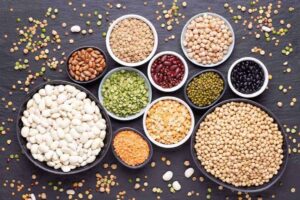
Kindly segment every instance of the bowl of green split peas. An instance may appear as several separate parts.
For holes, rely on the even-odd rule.
[[[184,90],[184,95],[187,102],[191,107],[197,110],[202,110],[207,109],[217,103],[223,96],[227,87],[225,78],[221,72],[217,70],[213,69],[208,69],[210,70],[204,70],[199,72],[195,74],[186,82]]]
[[[112,70],[108,72],[102,80],[99,87],[98,93],[99,99],[101,103],[107,112],[109,116],[115,119],[122,121],[127,121],[135,119],[141,116],[144,112],[146,108],[150,103],[152,99],[152,91],[151,86],[146,76],[140,71],[136,69],[129,67],[120,67]]]

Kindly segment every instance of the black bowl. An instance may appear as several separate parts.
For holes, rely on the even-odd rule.
[[[113,144],[110,146],[112,146],[112,151],[117,160],[123,165],[128,168],[133,169],[139,169],[143,167],[149,163],[153,155],[153,150],[151,142],[148,140],[149,139],[137,130],[133,128],[129,127],[124,127],[119,129],[114,133],[114,135],[112,140],[112,144],[114,140],[114,139],[119,132],[128,130],[133,131],[139,135],[146,141],[148,145],[150,150],[149,155],[149,156],[142,164],[135,166],[131,166],[124,162],[117,154],[114,149]]]
[[[268,189],[276,183],[282,176],[286,168],[288,160],[288,145],[286,136],[284,132],[284,129],[282,125],[274,114],[265,107],[262,105],[256,102],[246,99],[242,99],[238,98],[236,99],[229,99],[221,102],[216,105],[208,110],[200,119],[195,127],[194,131],[191,138],[191,153],[194,161],[198,169],[206,176],[211,180],[219,185],[220,185],[233,191],[249,193],[261,192]],[[278,125],[280,130],[283,135],[284,139],[283,140],[283,161],[277,174],[273,176],[271,180],[267,183],[264,183],[264,184],[260,186],[244,187],[237,187],[231,184],[226,183],[219,179],[214,176],[205,170],[201,163],[197,158],[197,155],[194,148],[195,142],[196,133],[198,130],[201,122],[205,119],[207,115],[214,111],[216,107],[217,107],[230,102],[242,102],[249,103],[260,108],[265,111],[268,115],[274,119],[274,120]]]
[[[54,174],[63,175],[67,175],[74,174],[86,171],[99,164],[103,159],[107,153],[109,149],[111,143],[112,137],[112,129],[110,120],[105,110],[100,103],[96,97],[89,91],[83,87],[73,83],[65,81],[57,80],[47,82],[43,83],[32,89],[25,99],[20,108],[18,114],[16,127],[17,133],[17,138],[22,151],[29,160],[36,166],[46,171]],[[97,156],[95,161],[85,166],[76,168],[68,172],[64,172],[60,170],[52,168],[53,167],[48,166],[45,162],[41,162],[33,158],[30,150],[26,148],[27,140],[21,136],[21,129],[23,125],[21,118],[26,107],[27,103],[33,96],[36,93],[47,85],[71,85],[75,87],[81,91],[85,92],[90,99],[93,100],[100,109],[102,116],[106,121],[106,136],[104,140],[104,146],[101,151]]]
[[[188,104],[193,108],[197,110],[202,110],[207,109],[217,103],[223,96],[227,88],[226,80],[224,76],[220,71],[213,69],[208,69],[199,72],[195,74],[185,83],[184,92],[184,96]],[[209,105],[201,107],[194,104],[190,99],[187,94],[187,88],[189,84],[193,79],[201,74],[205,73],[208,72],[213,72],[219,75],[223,81],[224,83],[224,87],[222,92],[219,96],[214,102]]]
[[[107,58],[105,53],[104,52],[104,51],[97,47],[93,46],[85,46],[78,48],[74,50],[68,55],[66,65],[66,70],[69,77],[73,82],[84,85],[87,84],[88,84],[100,79],[100,78],[104,76],[104,75],[107,71],[108,66],[107,65]],[[73,78],[70,73],[69,68],[69,60],[72,54],[77,51],[84,49],[88,49],[86,48],[92,48],[97,50],[100,51],[104,58],[106,63],[106,66],[102,72],[96,77],[95,78],[88,81],[79,81]]]

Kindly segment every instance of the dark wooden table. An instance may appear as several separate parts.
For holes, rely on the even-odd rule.
[[[292,97],[296,97],[300,102],[300,59],[299,55],[300,9],[299,2],[295,0],[283,1],[283,7],[274,20],[284,19],[293,25],[288,35],[282,38],[279,48],[267,43],[263,40],[255,40],[253,36],[248,38],[244,25],[232,23],[231,16],[223,7],[225,1],[219,0],[212,1],[206,0],[187,0],[188,7],[182,10],[186,16],[182,23],[174,28],[173,32],[176,36],[175,40],[165,43],[164,38],[171,34],[160,27],[160,23],[156,21],[155,11],[157,10],[156,1],[149,1],[148,6],[144,6],[143,1],[119,1],[127,6],[127,9],[108,9],[106,5],[107,1],[85,1],[86,7],[80,5],[84,2],[73,1],[73,5],[69,6],[67,1],[23,0],[14,1],[6,0],[0,0],[0,90],[1,98],[6,97],[7,101],[13,101],[14,106],[18,108],[26,94],[17,90],[9,95],[12,85],[26,77],[26,72],[15,71],[13,67],[18,58],[23,58],[23,53],[9,53],[12,42],[16,41],[16,27],[28,24],[27,17],[43,19],[45,11],[50,7],[60,9],[56,20],[49,22],[49,28],[57,30],[62,35],[62,51],[68,53],[75,48],[85,45],[95,45],[106,51],[105,42],[100,33],[107,30],[107,24],[104,19],[100,29],[93,25],[94,33],[88,36],[83,36],[79,34],[64,37],[64,32],[69,29],[71,25],[77,24],[85,27],[86,18],[80,18],[79,13],[93,13],[96,8],[105,16],[105,11],[109,11],[111,20],[128,13],[136,13],[144,16],[154,23],[159,36],[158,52],[165,50],[173,50],[182,54],[180,46],[180,36],[182,28],[187,20],[195,14],[206,11],[210,7],[211,11],[222,15],[230,20],[235,31],[236,41],[234,52],[227,62],[216,68],[226,75],[229,67],[236,59],[245,56],[253,56],[259,58],[265,63],[273,77],[269,85],[269,89],[259,97],[254,99],[268,108],[276,114],[282,123],[291,127],[295,125],[300,126],[300,107],[298,103],[292,108],[288,105]],[[17,141],[15,131],[15,121],[7,122],[7,118],[16,119],[17,113],[3,107],[7,103],[0,101],[0,122],[6,122],[5,127],[11,129],[5,134],[0,136],[0,147],[5,148],[5,151],[0,151],[0,200],[20,199],[21,194],[28,193],[27,189],[33,181],[32,174],[37,176],[38,185],[32,187],[32,192],[37,195],[43,192],[47,193],[47,199],[54,199],[58,196],[62,199],[67,199],[67,193],[55,191],[47,183],[62,181],[62,186],[65,190],[71,187],[72,183],[76,181],[85,180],[84,186],[77,191],[83,192],[91,187],[95,199],[115,199],[118,192],[123,190],[127,191],[126,199],[133,197],[140,199],[155,199],[156,195],[152,191],[152,187],[161,187],[164,191],[161,195],[161,199],[186,199],[187,192],[193,190],[200,193],[199,197],[194,196],[190,199],[205,199],[208,187],[212,188],[212,199],[237,198],[237,194],[226,189],[219,191],[217,185],[207,179],[203,182],[193,181],[184,177],[184,160],[192,161],[190,153],[190,143],[188,142],[178,149],[168,151],[154,146],[154,155],[153,159],[157,165],[154,169],[148,166],[140,170],[132,171],[118,165],[118,169],[112,172],[118,177],[119,186],[112,188],[111,195],[95,192],[95,186],[96,180],[95,175],[98,171],[103,174],[107,171],[98,166],[84,173],[71,176],[58,176],[47,173],[34,166],[25,156],[21,155],[20,161],[13,160],[7,163],[10,154],[20,154],[20,148]],[[254,199],[261,196],[265,199],[271,199],[272,195],[281,200],[300,200],[300,156],[293,153],[290,157],[287,169],[281,180],[282,184],[277,184],[270,189],[260,194],[251,194]],[[166,183],[160,178],[166,170],[173,170],[175,179],[181,182],[182,190],[175,194],[171,194]],[[147,175],[149,185],[145,192],[135,191],[132,184],[128,183],[128,178],[142,177]],[[142,118],[127,122],[112,121],[114,131],[123,126],[133,126],[142,132]],[[65,65],[61,65],[62,72],[47,70],[46,77],[52,79],[69,80],[65,71]],[[12,196],[13,189],[8,186],[4,188],[3,183],[9,183],[13,180],[20,181],[25,185],[24,189]],[[272,57],[250,53],[253,46],[261,46],[268,52],[273,52]],[[293,43],[294,51],[290,56],[281,55],[281,47],[289,42]],[[284,94],[277,89],[280,84],[287,86],[291,84],[293,88],[288,94]],[[293,73],[283,74],[283,61],[289,61]],[[97,96],[99,82],[86,87]],[[110,151],[103,162],[118,163]],[[190,75],[203,69],[189,63]],[[228,88],[222,100],[236,97]],[[162,156],[166,157],[172,162],[171,166],[167,166],[160,161]],[[153,99],[166,95],[160,92],[153,88]],[[109,69],[119,66],[109,57]],[[171,94],[183,99],[183,89]],[[285,106],[279,109],[276,105],[277,101],[283,101]],[[288,13],[288,6],[296,7],[293,14]],[[195,112],[196,122],[204,112]],[[244,4],[243,0],[235,0],[232,5]],[[61,25],[65,21],[68,25],[68,29],[63,29]],[[147,65],[137,68],[145,73]],[[31,69],[40,67],[31,61]],[[197,177],[204,176],[195,168]],[[69,44],[68,40],[74,38],[75,44]],[[293,187],[297,189],[295,193],[289,192]],[[19,23],[15,23],[18,17],[23,20]],[[6,144],[8,139],[12,140],[11,145]],[[37,79],[36,84],[42,82],[42,79]],[[119,2],[112,0],[113,5]],[[71,9],[77,8],[76,13]],[[3,38],[6,33],[8,38]],[[61,54],[57,52],[57,58]],[[9,11],[13,7],[13,12]],[[246,35],[246,39],[241,38]],[[46,185],[46,189],[41,188]]]

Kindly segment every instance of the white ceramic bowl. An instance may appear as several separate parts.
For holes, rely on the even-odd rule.
[[[148,67],[147,71],[148,77],[152,85],[159,90],[163,92],[173,92],[179,89],[183,86],[186,81],[188,77],[188,72],[189,72],[187,63],[186,62],[184,58],[179,54],[175,52],[171,51],[164,51],[155,55],[151,60],[148,65]],[[155,82],[152,77],[151,72],[151,68],[154,61],[162,55],[173,55],[179,58],[182,62],[184,66],[185,72],[182,81],[177,85],[171,88],[164,88],[157,84]]]
[[[259,60],[255,58],[251,57],[244,57],[237,60],[231,65],[229,69],[227,78],[229,86],[234,93],[241,97],[248,98],[253,98],[258,96],[264,92],[267,87],[269,80],[269,74],[267,69],[265,65]],[[234,67],[240,62],[241,62],[246,60],[250,60],[255,62],[263,69],[264,75],[264,82],[262,86],[259,90],[254,93],[249,94],[245,94],[238,91],[233,85],[231,81],[231,74]]]
[[[146,108],[150,103],[152,99],[152,91],[151,86],[146,76],[140,71],[136,69],[128,67],[120,67],[112,70],[107,73],[102,80],[99,86],[98,93],[98,97],[101,104],[104,108],[110,117],[122,121],[129,121],[135,119],[139,117],[145,112]],[[146,86],[147,84],[149,94],[148,103],[148,105],[139,112],[133,115],[125,117],[121,117],[116,115],[105,108],[105,106],[103,102],[102,89],[102,87],[106,79],[112,75],[114,73],[121,70],[137,72],[145,81]]]
[[[148,139],[154,144],[160,147],[168,149],[175,148],[182,145],[183,144],[190,138],[192,133],[194,129],[195,124],[195,120],[194,115],[191,109],[186,102],[176,97],[170,96],[164,96],[166,97],[161,97],[155,100],[149,105],[147,107],[144,114],[143,119],[143,128]],[[146,120],[147,114],[150,108],[156,103],[162,100],[173,100],[178,102],[185,106],[188,110],[191,116],[191,127],[190,129],[184,138],[179,142],[175,144],[165,144],[158,142],[151,137],[146,127]]]
[[[136,67],[146,63],[147,62],[152,58],[155,53],[157,49],[158,43],[158,36],[155,28],[151,22],[145,18],[139,15],[133,14],[127,14],[129,15],[124,15],[116,19],[110,26],[107,33],[106,38],[106,46],[109,54],[115,61],[124,66],[131,67]],[[148,56],[147,58],[142,61],[135,63],[130,63],[122,61],[122,60],[115,56],[111,48],[110,43],[110,36],[112,31],[116,24],[117,24],[121,21],[128,18],[134,18],[142,20],[144,22],[149,26],[153,33],[154,39],[154,45],[152,51]]]
[[[214,67],[219,65],[226,61],[229,58],[233,51],[235,43],[235,36],[234,31],[230,23],[223,17],[222,16],[215,13],[207,12],[203,12],[205,13],[200,13],[192,17],[185,25],[182,31],[181,36],[181,47],[185,55],[190,61],[196,65],[203,67]],[[221,18],[226,23],[230,30],[232,34],[232,37],[233,41],[229,48],[227,53],[220,62],[213,64],[209,64],[205,65],[197,62],[196,60],[189,58],[185,48],[183,44],[187,27],[191,22],[191,21],[200,16],[204,16],[202,15],[209,15]]]

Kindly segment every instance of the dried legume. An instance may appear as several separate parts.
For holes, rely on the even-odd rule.
[[[205,65],[211,64],[215,64],[223,60],[224,56],[227,55],[229,49],[233,42],[233,36],[231,31],[229,27],[224,20],[219,17],[208,14],[203,15],[198,17],[193,20],[188,24],[186,32],[184,34],[184,39],[183,44],[189,58],[195,60],[197,63]]]
[[[216,108],[212,113],[208,114],[200,125],[195,138],[195,148],[198,159],[207,171],[216,177],[227,183],[232,184],[237,187],[241,186],[245,187],[258,186],[270,181],[273,176],[277,174],[283,159],[283,136],[279,129],[278,124],[266,112],[259,108],[248,103],[238,102],[230,102]]]
[[[70,74],[75,80],[80,81],[88,81],[94,79],[103,72],[106,67],[106,61],[104,56],[99,50],[92,48],[86,48],[88,49],[83,49],[76,51],[71,55],[69,60],[68,63],[68,67]]]
[[[190,112],[183,104],[177,101],[173,100],[160,100],[153,105],[149,110],[146,117],[146,128],[150,136],[155,140],[160,143],[165,144],[175,144],[179,142],[184,139],[190,130],[192,121]]]
[[[113,146],[114,150],[116,153],[121,159],[124,162],[128,165],[133,166],[137,166],[142,164],[149,158],[150,154],[150,149],[148,144],[146,140],[139,135],[139,134],[135,132],[130,130],[129,130],[118,132],[113,141]]]
[[[103,98],[104,105],[107,110],[120,117],[124,117],[131,116],[139,112],[146,107],[149,102],[149,89],[146,83],[144,78],[135,71],[121,70],[112,73],[109,77],[105,80],[101,89]]]
[[[234,87],[236,89],[240,92],[245,94],[249,94],[253,93],[257,91],[261,88],[263,84],[265,79],[263,70],[258,63],[255,62],[250,60],[245,60],[247,61],[242,61],[236,64],[236,65],[233,69],[231,75],[231,80]]]
[[[149,56],[152,51],[154,47],[154,36],[152,31],[148,24],[143,21],[139,19],[133,18],[129,18],[123,20],[116,24],[111,33],[109,41],[110,46],[113,53],[116,57],[125,62],[130,63],[136,63],[145,60]]]
[[[174,87],[179,84],[182,80],[185,72],[185,69],[182,61],[178,57],[174,55],[170,55],[166,54],[159,57],[154,61],[151,67],[151,75],[155,83],[164,88],[170,88]]]
[[[192,79],[190,83],[188,84],[187,89],[187,95],[191,102],[197,106],[202,107],[207,106],[215,102],[219,97],[223,91],[224,89],[224,81],[219,74],[218,74],[214,72],[204,72]]]

